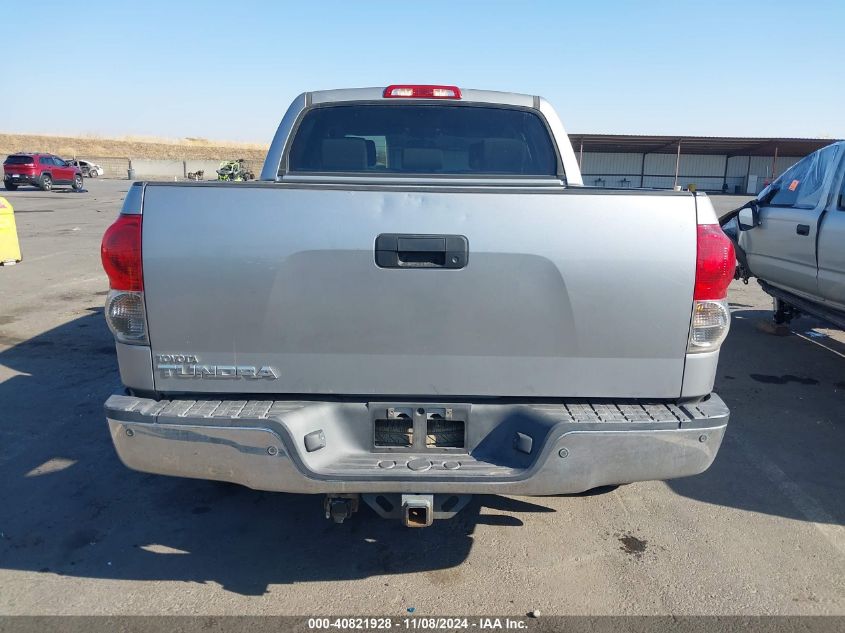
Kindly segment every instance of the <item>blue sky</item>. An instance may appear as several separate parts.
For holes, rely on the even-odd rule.
[[[571,132],[773,136],[845,137],[845,85],[843,81],[845,1],[827,1],[575,2],[441,2],[227,1],[55,2],[48,0],[33,12],[4,12],[3,31],[5,78],[0,105],[0,131],[16,132],[185,137],[268,142],[290,100],[301,91],[339,87],[380,86],[392,83],[440,83],[539,94],[551,100]]]

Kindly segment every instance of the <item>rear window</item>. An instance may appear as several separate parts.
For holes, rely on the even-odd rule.
[[[552,140],[544,123],[536,113],[518,109],[494,107],[443,105],[380,105],[363,104],[314,108],[305,115],[295,135],[289,154],[290,172],[345,172],[379,174],[480,174],[556,176],[557,160]]]
[[[33,164],[33,157],[29,156],[21,155],[11,155],[6,158],[3,165],[12,165]]]

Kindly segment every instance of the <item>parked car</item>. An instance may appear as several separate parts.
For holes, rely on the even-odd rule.
[[[314,92],[298,96],[281,121],[258,183],[134,183],[118,218],[104,235],[101,253],[110,284],[105,313],[116,344],[123,389],[104,404],[112,439],[122,462],[139,471],[234,482],[262,490],[325,494],[325,516],[341,523],[364,501],[379,514],[418,528],[457,513],[474,493],[545,495],[578,492],[604,485],[688,476],[710,467],[728,424],[729,408],[712,392],[720,347],[731,322],[725,294],[734,272],[734,251],[707,196],[688,192],[585,188],[571,144],[554,109],[541,97],[440,86],[403,86]]]
[[[73,160],[68,162],[80,168],[84,177],[96,178],[104,175],[105,173],[104,169],[99,165],[86,160]]]
[[[7,157],[3,163],[4,171],[4,185],[7,190],[13,191],[23,185],[31,185],[48,192],[55,185],[69,185],[75,190],[81,190],[83,186],[83,176],[81,170],[77,167],[52,154],[36,153],[17,153]]]
[[[752,201],[723,220],[727,232],[735,237],[740,264],[737,275],[746,278],[753,276],[774,300],[774,321],[783,324],[803,313],[811,314],[845,329],[845,142],[837,142],[804,158],[785,172],[765,189]]]

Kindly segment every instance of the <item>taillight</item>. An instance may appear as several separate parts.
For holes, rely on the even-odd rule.
[[[141,215],[120,215],[116,221],[107,229],[103,237],[101,247],[101,255],[103,267],[109,279],[110,287],[115,290],[143,291],[143,283],[141,247]]]
[[[435,85],[392,85],[384,89],[383,98],[415,98],[438,99],[462,99],[461,91],[457,86]]]
[[[724,234],[719,225],[697,225],[697,254],[694,299],[699,300],[722,299],[727,296],[727,289],[733,277],[736,263],[734,247],[730,239]]]
[[[728,334],[730,323],[730,314],[727,299],[727,289],[733,277],[736,263],[733,244],[718,225],[697,225],[697,255],[692,319],[687,351],[693,353],[717,350]]]
[[[130,344],[148,344],[147,328],[144,303],[141,240],[142,216],[135,214],[122,214],[105,232],[101,246],[101,256],[104,269],[108,276],[111,290],[106,301],[105,315],[108,326],[119,342]]]

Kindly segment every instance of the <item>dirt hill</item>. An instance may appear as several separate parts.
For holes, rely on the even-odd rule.
[[[64,158],[79,157],[120,157],[138,159],[183,159],[220,160],[234,158],[242,158],[261,163],[269,146],[264,145],[210,140],[201,138],[168,139],[130,136],[112,139],[91,136],[73,137],[4,133],[0,133],[0,156],[20,151],[53,153]]]

